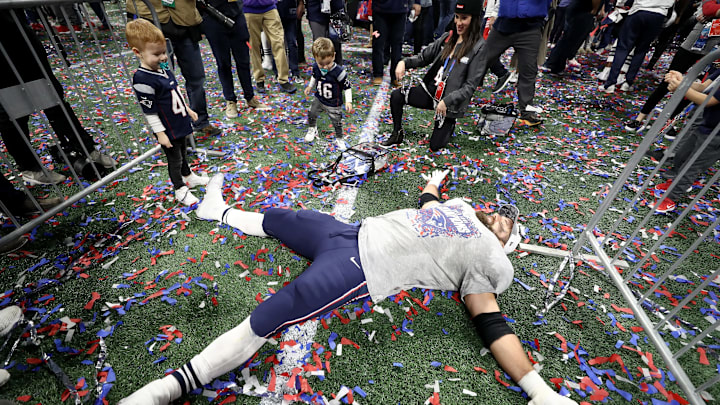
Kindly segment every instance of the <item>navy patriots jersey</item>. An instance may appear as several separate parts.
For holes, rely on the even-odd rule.
[[[158,115],[165,129],[166,135],[171,139],[179,139],[185,137],[193,132],[191,121],[183,98],[178,89],[177,80],[170,70],[154,71],[140,67],[133,76],[133,88],[137,96],[144,114],[149,115],[153,114]]]
[[[313,63],[313,76],[316,81],[316,97],[325,105],[333,107],[338,107],[342,105],[342,92],[351,87],[346,70],[337,64],[323,76],[317,63]]]

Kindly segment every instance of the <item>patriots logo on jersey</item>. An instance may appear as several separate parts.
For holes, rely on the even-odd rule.
[[[152,100],[145,98],[141,98],[139,102],[140,104],[149,109],[152,109],[152,104],[153,104]]]
[[[471,220],[463,215],[462,208],[454,206],[445,206],[441,209],[437,208],[424,209],[418,210],[411,214],[410,220],[414,228],[420,237],[448,237],[477,238],[482,235]]]

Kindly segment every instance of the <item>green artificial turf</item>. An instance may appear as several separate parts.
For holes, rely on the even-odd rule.
[[[66,342],[67,331],[41,332],[41,346],[76,384],[82,377],[93,391],[98,350],[87,354],[102,329],[115,329],[107,339],[106,367],[111,366],[117,378],[107,398],[111,404],[168,371],[183,365],[211,341],[249,315],[256,304],[302,272],[308,262],[274,240],[248,237],[231,228],[197,218],[192,210],[175,204],[162,155],[157,155],[36,229],[24,252],[0,258],[0,286],[12,300],[25,299],[26,316],[44,328],[67,316],[81,321],[87,330]],[[544,76],[538,79],[536,103],[546,108],[544,126],[533,129],[516,126],[507,138],[487,139],[475,131],[482,103],[512,101],[513,89],[495,96],[478,91],[466,117],[460,119],[450,146],[444,152],[430,155],[427,138],[433,113],[405,108],[406,142],[392,152],[391,166],[360,185],[350,222],[414,205],[425,182],[420,175],[439,167],[453,168],[443,190],[443,198],[463,197],[476,208],[491,211],[502,200],[518,205],[527,243],[565,249],[571,248],[641,140],[621,128],[653,87],[649,77],[641,77],[642,90],[626,98],[598,96],[586,75],[556,82]],[[324,379],[305,375],[312,390],[330,398],[343,387],[362,389],[353,394],[359,403],[425,403],[437,381],[441,403],[523,403],[523,397],[496,381],[497,363],[483,349],[464,308],[448,293],[411,290],[407,298],[372,303],[390,312],[363,311],[364,302],[342,308],[343,317],[358,316],[346,325],[336,316],[325,317],[326,328],[319,323],[314,349],[331,366]],[[511,255],[517,281],[497,300],[525,348],[542,367],[541,376],[580,383],[587,374],[555,334],[578,346],[583,361],[620,354],[633,382],[617,362],[594,365],[604,382],[610,374],[616,387],[647,403],[651,396],[638,389],[645,361],[635,350],[651,354],[658,369],[668,370],[642,331],[632,345],[635,320],[621,315],[627,304],[604,272],[585,262],[576,266],[572,292],[538,324],[537,311],[544,303],[546,289],[540,278],[549,279],[560,269],[561,259],[517,252]],[[221,92],[208,44],[201,43],[207,74],[206,90],[211,119],[224,127],[223,136],[197,139],[200,146],[225,152],[222,158],[191,154],[192,168],[225,175],[225,200],[243,209],[260,212],[274,206],[332,211],[339,195],[335,190],[309,186],[307,172],[335,159],[337,151],[329,146],[334,133],[326,116],[318,121],[322,136],[312,144],[302,142],[309,99],[299,92],[291,96],[275,91],[263,97],[274,109],[268,113],[243,111],[237,120],[224,120]],[[155,143],[145,130],[124,72],[136,65],[130,56],[109,58],[110,69],[91,64],[62,70],[60,76],[69,86],[68,96],[87,125],[109,135],[102,146],[124,163]],[[12,357],[11,380],[0,391],[1,397],[16,398],[31,394],[30,403],[60,404],[63,388],[46,367],[29,364],[27,359],[40,357],[37,348],[23,344]],[[356,143],[377,91],[369,82],[369,53],[346,52],[355,87],[356,112],[343,120],[349,143]],[[711,236],[673,273],[685,275],[695,286],[669,280],[662,286],[680,299],[718,267],[718,244]],[[646,275],[661,275],[689,245],[704,228],[686,219],[676,230],[684,235],[666,239],[658,257],[640,270]],[[699,353],[692,348],[680,362],[696,384],[717,375],[718,351],[707,346],[708,366],[699,365]],[[609,243],[622,243],[649,210],[653,198],[645,194],[621,224]],[[680,313],[683,320],[701,328],[710,327],[700,310],[718,304],[705,293]],[[277,345],[264,345],[251,372],[267,385]],[[718,191],[715,186],[694,213],[699,220],[713,222]],[[654,215],[644,228],[665,232],[674,215]],[[40,117],[32,123],[41,130],[34,143],[46,158],[47,126]],[[172,325],[184,336],[165,347],[160,327]],[[186,295],[171,291],[165,300],[148,296],[179,283],[187,285]],[[654,167],[645,159],[630,179],[639,185]],[[67,47],[73,61],[98,56],[96,51]],[[635,193],[626,186],[612,208],[623,210]],[[638,257],[654,240],[638,235],[632,253]],[[388,107],[381,112],[379,134],[392,131]],[[619,213],[611,209],[597,226],[606,233]],[[693,337],[676,339],[663,330],[671,348],[676,349]],[[342,356],[330,347],[345,337],[360,346],[343,345]],[[109,56],[119,51],[106,37],[100,42]],[[260,399],[238,394],[235,403],[256,404]],[[668,296],[651,297],[658,305],[673,308]],[[76,193],[80,186],[70,183],[59,189],[62,194]],[[194,395],[183,398],[195,404],[208,403],[204,396]],[[664,378],[666,388],[680,394],[680,387]],[[59,193],[52,188],[34,187],[34,193]],[[416,303],[433,293],[426,310]],[[101,297],[88,309],[84,309],[95,292]],[[120,8],[111,11],[111,18],[121,21]],[[572,391],[572,399],[595,402]],[[651,284],[638,276],[637,282],[646,290]],[[624,401],[618,393],[608,392],[613,401]],[[585,58],[590,65],[600,64],[595,56]],[[708,392],[720,398],[720,389],[712,387]],[[717,345],[715,338],[707,338],[704,345]],[[498,378],[515,386],[501,371]],[[463,389],[479,394],[476,398],[462,393]],[[717,284],[706,290],[718,295]],[[83,79],[70,80],[76,70]],[[613,326],[611,313],[622,326]],[[65,346],[80,353],[62,352]],[[662,393],[651,397],[666,401]],[[121,303],[127,310],[112,308]]]

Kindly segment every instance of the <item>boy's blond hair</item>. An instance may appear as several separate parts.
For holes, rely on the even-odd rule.
[[[125,31],[128,44],[132,48],[137,48],[139,51],[144,49],[145,44],[150,43],[165,43],[165,38],[161,30],[153,24],[145,19],[139,18],[140,19],[133,20],[127,23]]]
[[[335,55],[334,45],[330,39],[324,37],[320,37],[313,42],[312,48],[312,52],[315,59],[324,58]]]

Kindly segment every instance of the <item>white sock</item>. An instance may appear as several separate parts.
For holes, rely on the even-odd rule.
[[[250,358],[268,340],[255,334],[250,325],[250,316],[239,325],[220,336],[207,346],[201,353],[197,355],[189,362],[169,376],[173,378],[181,389],[183,395],[197,388],[209,383],[215,378],[235,369]]]
[[[244,233],[249,235],[261,237],[268,237],[269,235],[265,233],[262,224],[264,218],[264,214],[239,210],[230,208],[225,211],[220,221],[240,230]]]
[[[199,218],[207,220],[220,221],[224,212],[230,207],[224,203],[222,196],[222,189],[224,178],[224,174],[220,173],[213,176],[208,183],[206,187],[206,193],[204,198],[196,210],[196,214]]]
[[[551,395],[555,393],[545,382],[542,378],[537,372],[534,370],[529,372],[522,377],[518,384],[530,397],[534,399],[541,396],[546,395]]]

